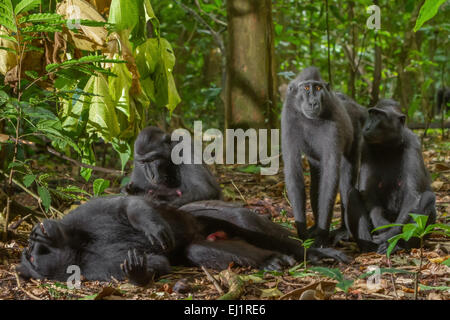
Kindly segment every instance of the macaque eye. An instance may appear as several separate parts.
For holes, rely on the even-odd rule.
[[[316,86],[316,91],[320,91],[322,88],[320,86]]]
[[[308,91],[310,90],[310,86],[304,86],[304,88],[307,92]]]

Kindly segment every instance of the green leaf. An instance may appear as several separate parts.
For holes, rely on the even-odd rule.
[[[98,56],[88,55],[90,56],[85,56],[79,59],[72,59],[64,62],[60,64],[48,64],[46,67],[46,72],[50,72],[56,69],[66,67],[76,67],[83,64],[98,63],[125,63],[127,62],[123,60],[111,59],[107,59],[103,56]]]
[[[406,241],[408,241],[411,237],[416,236],[418,236],[420,232],[420,228],[418,225],[414,224],[407,224],[403,226],[402,233],[402,238]]]
[[[442,264],[443,264],[450,267],[450,258],[448,258],[448,259],[442,262]]]
[[[28,26],[24,28],[21,29],[22,33],[26,33],[45,32],[62,32],[62,27],[60,26],[49,25],[43,24],[35,24],[37,25]]]
[[[322,267],[314,267],[310,270],[318,272],[325,276],[333,279],[338,281],[342,281],[344,279],[342,274],[339,269]]]
[[[448,286],[439,286],[435,287],[423,285],[424,284],[419,284],[420,289],[423,290],[432,290],[445,291],[449,291],[450,289],[450,287]]]
[[[421,28],[424,23],[434,17],[437,13],[439,8],[442,4],[446,2],[446,0],[426,0],[420,10],[419,15],[416,21],[416,24],[414,28],[414,32],[415,32]]]
[[[343,280],[336,284],[336,288],[337,287],[341,289],[345,292],[348,292],[349,288],[353,285],[354,281],[352,280],[347,279],[343,279]]]
[[[389,258],[391,253],[400,239],[402,239],[403,235],[404,234],[399,234],[389,239],[388,241],[390,244],[386,252],[387,257]]]
[[[27,175],[23,177],[23,181],[24,185],[28,188],[35,180],[37,176],[32,174],[28,175]]]
[[[80,170],[80,175],[84,178],[86,182],[88,182],[90,178],[92,173],[92,169],[88,168],[81,167]]]
[[[61,23],[62,25],[63,21],[61,15],[54,13],[35,13],[37,14],[32,14],[22,17],[19,21],[21,24],[27,22],[49,22],[56,23],[54,22]]]
[[[101,179],[96,179],[93,184],[94,197],[95,196],[99,196],[109,187],[110,183],[110,181],[109,180]]]
[[[379,230],[387,228],[397,227],[399,226],[403,226],[403,224],[388,224],[390,225],[386,225],[378,227],[372,230],[372,233]]]
[[[9,163],[9,164],[7,168],[9,169],[17,167],[22,167],[23,165],[23,163],[19,162],[13,162]]]
[[[41,0],[22,0],[21,2],[17,4],[14,10],[15,14],[17,15],[22,12],[26,12],[36,7],[40,4],[41,4]]]
[[[166,106],[171,113],[181,100],[176,88],[172,73],[175,63],[175,58],[172,47],[166,39],[162,38],[158,39],[152,38],[136,48],[135,54],[136,56],[136,63],[138,67],[139,73],[142,77],[141,84],[146,95],[159,106]]]
[[[113,138],[119,136],[120,130],[115,108],[114,104],[109,93],[108,84],[104,76],[101,75],[94,77],[93,88],[94,97],[92,97],[89,110],[89,118],[87,126],[87,130],[89,134],[97,134],[103,138],[106,142],[112,141]]]
[[[128,0],[112,0],[110,8],[108,22],[115,25],[116,30],[120,31],[123,30],[132,30],[137,23],[139,19],[139,12],[138,5],[142,6],[143,4],[142,0],[137,0],[132,1]]]
[[[426,225],[427,219],[428,221],[428,216],[424,215],[414,214],[410,214],[410,215],[420,228],[422,230],[424,230]]]
[[[118,140],[119,139],[114,139],[111,143],[114,149],[118,152],[121,162],[121,170],[123,171],[127,163],[131,156],[131,148],[129,144],[127,142]]]
[[[51,202],[51,197],[49,192],[47,188],[40,186],[38,186],[38,193],[42,202],[43,207],[44,206],[46,212],[50,208]]]
[[[265,289],[261,289],[261,293],[260,298],[274,298],[282,296],[283,294],[278,288],[274,287],[274,288]]]
[[[237,169],[238,171],[248,173],[255,174],[259,174],[260,172],[261,167],[256,165],[252,165],[253,164],[240,168]]]
[[[117,109],[123,113],[125,119],[127,120],[124,124],[125,127],[128,123],[128,120],[133,120],[134,116],[130,110],[130,100],[129,91],[131,87],[132,83],[132,75],[125,64],[114,64],[111,70],[117,77],[108,77],[108,84],[110,92],[111,97]]]
[[[435,231],[435,229],[440,229],[444,230],[446,234],[449,234],[450,232],[450,225],[446,224],[436,223],[438,224],[433,224],[428,226],[426,229],[426,231]]]
[[[0,13],[1,11],[0,18],[0,25],[2,25],[11,30],[15,32],[17,32],[17,26],[15,20],[15,16],[12,5],[11,0],[0,0]]]
[[[18,43],[16,38],[13,37],[9,35],[5,34],[0,34],[0,38],[2,38],[13,42],[17,44]]]
[[[26,72],[25,70],[25,74],[31,78],[33,79],[37,79],[38,77],[38,73],[35,71],[31,70],[27,70]]]

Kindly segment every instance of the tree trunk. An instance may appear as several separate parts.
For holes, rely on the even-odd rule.
[[[408,115],[408,111],[410,102],[413,95],[413,91],[414,73],[410,71],[406,71],[406,68],[409,64],[411,59],[409,55],[410,51],[415,49],[415,33],[413,29],[420,10],[425,0],[421,0],[416,7],[412,13],[407,27],[405,33],[405,38],[401,46],[400,59],[398,67],[398,81],[397,88],[396,92],[399,96],[400,103],[406,115]]]
[[[272,6],[270,0],[227,0],[227,7],[228,33],[227,72],[226,99],[226,107],[225,124],[226,128],[255,128],[274,127],[274,118],[272,110],[275,105],[276,93],[276,83],[274,53],[274,36],[272,18]]]
[[[380,45],[378,43],[379,39],[379,35],[375,34],[374,40],[375,44],[374,51],[374,56],[375,64],[373,74],[373,81],[371,93],[371,99],[368,107],[372,107],[378,102],[380,90],[379,91],[381,81],[382,63],[382,53]]]

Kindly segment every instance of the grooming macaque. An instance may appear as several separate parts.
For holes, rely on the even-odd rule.
[[[130,181],[125,188],[126,193],[132,195],[144,195],[152,197],[156,201],[167,203],[172,206],[177,207],[190,202],[201,200],[221,199],[221,190],[216,180],[206,166],[202,164],[182,164],[175,165],[171,159],[171,153],[173,146],[170,136],[157,127],[147,127],[140,132],[135,142],[134,157],[134,167]],[[168,203],[166,195],[170,194],[177,195]]]
[[[347,209],[348,225],[353,237],[363,251],[377,250],[381,253],[385,252],[388,246],[388,239],[401,232],[401,227],[380,230],[376,233],[371,233],[374,228],[392,223],[405,224],[413,221],[409,214],[414,213],[429,216],[428,223],[434,223],[436,219],[435,196],[431,189],[429,176],[423,161],[420,142],[414,133],[405,126],[406,116],[400,112],[399,104],[395,100],[385,99],[379,101],[375,107],[369,109],[369,117],[363,129],[363,145],[359,183],[356,189],[352,189],[348,195],[348,205]],[[418,245],[413,239],[402,246],[407,248]]]

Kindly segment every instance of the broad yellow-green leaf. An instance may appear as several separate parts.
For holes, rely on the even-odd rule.
[[[111,70],[117,77],[109,77],[108,81],[110,93],[112,99],[115,105],[117,110],[123,113],[129,120],[130,116],[130,104],[129,89],[131,88],[132,80],[132,75],[125,64],[114,64]]]
[[[138,5],[140,2],[142,6],[142,1],[136,0],[131,1],[129,0],[112,0],[110,9],[108,22],[114,24],[117,30],[119,31],[127,29],[132,30],[137,23],[139,19],[139,12]]]
[[[72,136],[78,136],[84,132],[89,113],[89,107],[92,97],[88,95],[83,95],[81,91],[80,94],[76,94],[72,99],[68,101],[64,100],[62,110],[60,114],[60,118],[62,122],[62,128]],[[95,77],[91,77],[86,84],[82,92],[90,93],[94,93],[94,85]],[[73,98],[77,100],[73,104]]]
[[[416,21],[416,24],[414,28],[414,32],[415,32],[420,29],[423,24],[427,21],[434,17],[437,13],[439,8],[442,4],[446,2],[446,0],[426,0],[420,10],[419,15]]]
[[[111,141],[113,137],[117,137],[120,134],[120,130],[114,105],[109,93],[108,83],[102,74],[94,77],[93,92],[96,95],[92,97],[89,112],[89,118],[87,126],[88,133],[97,134],[106,141]]]
[[[175,57],[170,43],[164,38],[158,39],[149,39],[144,43],[136,48],[135,52],[136,58],[136,62],[141,78],[142,87],[146,95],[159,106],[165,106],[172,112],[181,100],[177,91],[173,76],[173,70],[175,63]]]

